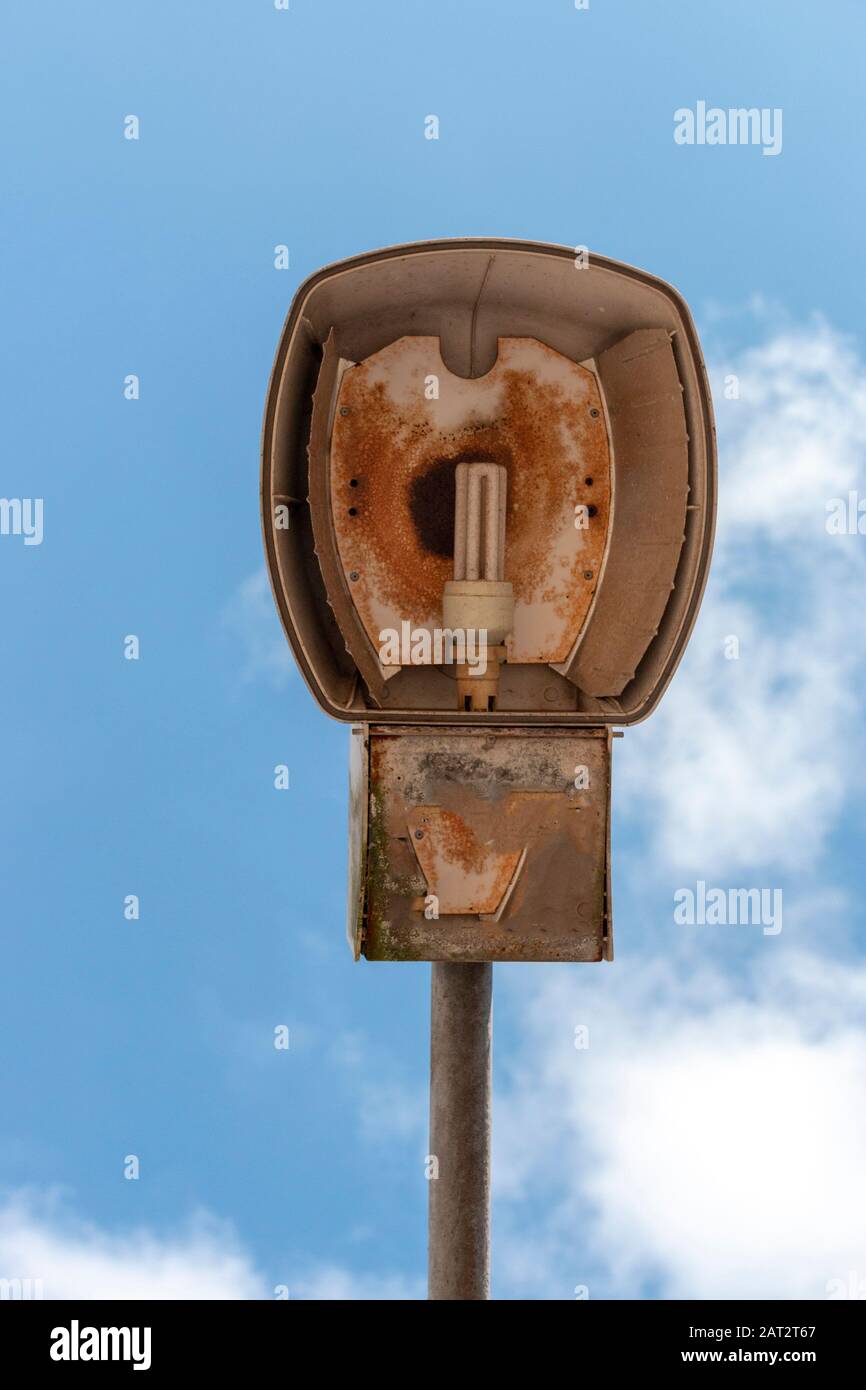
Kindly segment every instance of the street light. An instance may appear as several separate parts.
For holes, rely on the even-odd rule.
[[[389,248],[323,268],[298,289],[283,331],[269,387],[263,432],[262,509],[266,557],[277,607],[300,669],[324,710],[353,725],[350,789],[349,941],[357,959],[432,961],[431,1150],[440,1174],[431,1184],[430,1297],[487,1297],[491,961],[598,961],[611,958],[610,781],[612,732],[648,716],[671,679],[694,623],[709,566],[715,511],[715,446],[710,394],[694,324],[679,293],[645,272],[565,247],[473,238]]]

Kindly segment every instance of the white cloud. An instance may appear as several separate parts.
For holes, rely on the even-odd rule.
[[[739,400],[717,399],[722,475],[719,539],[723,547],[740,545],[756,537],[801,545],[808,537],[825,542],[826,501],[863,482],[863,458],[866,447],[866,369],[851,341],[833,331],[822,319],[816,319],[812,324],[784,329],[723,367],[723,375],[733,371],[740,380]]]
[[[652,859],[681,872],[719,875],[756,866],[800,870],[815,867],[838,815],[859,776],[863,728],[857,714],[866,673],[866,627],[860,618],[866,585],[866,536],[831,536],[826,529],[826,502],[857,488],[866,497],[866,367],[848,342],[819,321],[807,329],[788,329],[724,366],[714,380],[733,370],[740,379],[740,400],[719,400],[720,502],[718,537],[710,583],[691,645],[667,695],[649,722],[629,732],[617,749],[616,779],[620,806],[634,807]],[[723,643],[730,635],[739,639],[739,659],[726,660]]]
[[[244,659],[239,671],[244,682],[265,680],[278,687],[282,686],[296,673],[288,643],[283,632],[274,602],[266,570],[263,566],[243,581],[223,609],[222,625],[237,643]]]
[[[274,1296],[228,1228],[208,1217],[196,1218],[183,1233],[159,1236],[143,1228],[124,1233],[105,1231],[68,1213],[56,1199],[39,1198],[31,1194],[16,1194],[0,1208],[0,1278],[39,1281],[46,1299],[254,1299]]]
[[[121,1300],[273,1300],[277,1286],[288,1288],[289,1299],[320,1300],[390,1300],[423,1298],[420,1282],[397,1274],[368,1273],[333,1264],[284,1271],[271,1283],[239,1243],[231,1227],[207,1215],[199,1215],[180,1232],[158,1234],[143,1227],[125,1232],[107,1231],[72,1214],[57,1196],[25,1192],[11,1194],[0,1207],[0,1284],[9,1291],[3,1296],[39,1296],[46,1299]]]
[[[852,970],[816,955],[790,954],[764,958],[750,985],[686,959],[680,966],[621,962],[590,990],[572,974],[551,971],[523,998],[524,1056],[496,1108],[499,1264],[508,1292],[569,1299],[576,1284],[588,1283],[591,1296],[732,1297],[825,1297],[831,1279],[866,1278],[866,1199],[862,1179],[866,1158],[866,1114],[861,1101],[866,1083],[866,969]],[[590,1026],[590,1049],[575,1051],[572,1031],[578,1022]],[[548,1200],[542,1231],[532,1230],[541,1189]]]

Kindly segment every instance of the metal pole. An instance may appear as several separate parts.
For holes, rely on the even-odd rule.
[[[431,1173],[429,1192],[429,1300],[484,1300],[489,1298],[492,1005],[492,965],[488,963],[432,963],[431,1016],[430,1157],[436,1160]]]

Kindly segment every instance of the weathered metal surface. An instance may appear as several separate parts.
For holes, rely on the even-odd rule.
[[[342,567],[337,549],[328,482],[328,451],[336,395],[342,363],[332,331],[323,346],[322,362],[313,398],[309,446],[309,499],[316,553],[328,599],[346,647],[373,698],[381,702],[385,684],[378,658],[360,621],[350,593],[351,580]]]
[[[482,1300],[489,1297],[492,1026],[492,966],[488,964],[457,964],[434,962],[431,974],[430,1160],[437,1165],[429,1183],[429,1299],[434,1300]]]
[[[485,840],[481,838],[489,829],[486,805],[480,802],[471,820],[440,806],[417,806],[410,811],[407,822],[411,842],[426,882],[426,893],[435,897],[439,915],[496,915],[525,859],[526,849],[517,848],[501,851],[495,847],[499,836]],[[513,797],[504,809],[504,816],[509,816],[515,805]]]
[[[616,503],[603,585],[579,646],[570,661],[559,669],[591,696],[618,697],[632,679],[656,634],[674,589],[684,540],[689,494],[688,441],[682,391],[669,334],[661,329],[642,329],[631,334],[598,356],[598,368],[609,410],[617,461]]]
[[[362,897],[363,953],[369,959],[479,961],[499,959],[597,961],[612,954],[608,888],[609,844],[610,741],[606,729],[585,732],[430,730],[376,726],[367,729],[369,812]]]
[[[354,730],[350,743],[349,766],[349,802],[347,932],[349,945],[355,959],[359,958],[363,934],[363,925],[368,846],[368,821],[369,799],[368,778],[369,762],[365,728],[361,727]]]
[[[569,656],[590,609],[604,558],[610,510],[611,460],[603,402],[594,373],[531,338],[500,338],[497,362],[485,376],[473,379],[452,375],[442,360],[438,338],[404,337],[342,373],[331,435],[330,480],[334,527],[343,573],[352,575],[351,596],[373,647],[384,629],[398,629],[404,619],[429,630],[442,625],[442,594],[453,568],[456,465],[462,462],[488,461],[507,470],[507,506],[504,575],[514,589],[514,625],[507,656],[512,663],[563,662]]]

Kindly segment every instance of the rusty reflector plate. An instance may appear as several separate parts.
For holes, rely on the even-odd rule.
[[[489,460],[507,469],[505,578],[512,583],[515,600],[513,636],[508,646],[508,660],[520,663],[566,662],[589,614],[605,555],[610,513],[611,455],[603,401],[594,372],[530,338],[500,338],[497,361],[485,377],[465,378],[451,374],[442,360],[437,337],[403,337],[359,364],[348,366],[342,375],[334,414],[330,454],[331,502],[340,561],[345,574],[352,574],[351,595],[370,642],[378,650],[379,634],[408,620],[416,629],[441,627],[443,586],[452,576],[456,463]]]

